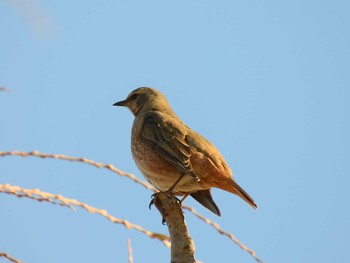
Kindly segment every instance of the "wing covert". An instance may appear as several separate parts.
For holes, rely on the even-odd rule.
[[[155,112],[150,112],[145,115],[143,119],[142,131],[142,135],[151,146],[167,161],[184,173],[188,174],[197,180],[200,180],[194,171],[190,162],[191,150],[190,146],[186,141],[186,136],[185,132],[178,127],[176,125],[175,121],[166,121],[164,116],[160,115]]]

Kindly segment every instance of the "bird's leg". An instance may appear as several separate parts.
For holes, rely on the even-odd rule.
[[[185,175],[184,173],[180,175],[180,176],[175,182],[166,192],[167,193],[172,194],[173,191],[176,186],[181,180],[184,176]]]
[[[174,196],[177,200],[180,205],[181,205],[183,200],[189,195],[187,194],[180,200],[174,195],[172,193],[177,184],[179,183],[184,176],[186,174],[181,174],[180,176],[170,188],[165,192],[169,197]]]
[[[173,195],[172,193],[177,184],[178,184],[185,174],[181,174],[180,176],[170,188],[166,191],[164,192],[170,197],[169,195]],[[150,210],[151,208],[151,207],[154,203],[154,199],[159,192],[157,193],[155,193],[151,195],[152,200],[151,201],[149,205]],[[186,195],[182,198],[181,202],[178,198],[179,203],[180,203],[188,196]]]
[[[182,205],[182,203],[190,194],[191,193],[187,193],[181,198],[180,202]]]
[[[154,203],[154,201],[156,197],[156,196],[160,193],[162,192],[159,192],[152,194],[151,197],[152,198],[149,204],[149,209],[151,209],[151,208]],[[180,200],[175,196],[174,196],[181,205],[182,200],[186,199],[185,198],[185,197]],[[165,192],[163,193],[165,193],[169,196],[167,197],[171,197],[173,195],[167,191]]]
[[[181,174],[180,176],[170,188],[166,191],[165,192],[168,196],[170,199],[173,195],[172,193],[177,184],[178,184],[185,174]],[[158,192],[151,195],[151,197],[152,199],[149,204],[149,209],[151,209],[151,208],[154,203],[154,201],[156,197],[160,192]],[[177,200],[180,205],[181,205],[181,202],[190,194],[186,194],[180,201],[176,196],[174,196]],[[162,224],[164,224],[166,222],[164,218],[162,220]]]
[[[151,209],[151,208],[154,203],[154,201],[156,197],[159,193],[160,193],[162,192],[159,192],[152,194],[151,197],[152,198],[149,204],[149,209]],[[174,196],[177,200],[180,205],[182,202],[189,194],[187,194],[180,200],[175,196]],[[163,193],[166,193],[168,197],[170,197],[173,195],[167,191]]]

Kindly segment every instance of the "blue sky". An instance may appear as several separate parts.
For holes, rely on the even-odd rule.
[[[0,92],[1,121],[0,138],[1,151],[17,150],[64,154],[113,164],[122,170],[133,173],[142,178],[131,157],[129,142],[133,115],[125,109],[112,107],[113,103],[125,98],[130,91],[141,86],[151,86],[160,90],[166,95],[173,108],[186,124],[212,141],[222,153],[232,169],[237,182],[253,196],[259,207],[255,212],[240,199],[215,188],[212,193],[223,215],[220,219],[190,199],[185,202],[232,233],[266,262],[344,262],[348,259],[347,250],[350,239],[349,186],[350,39],[350,3],[346,1],[114,1],[38,1],[10,0],[0,2],[0,86],[10,88],[12,92]],[[168,262],[169,252],[161,243],[81,210],[74,212],[68,209],[2,194],[0,198],[1,214],[0,234],[0,251],[5,251],[27,262],[127,262],[127,238],[131,238],[135,262]],[[0,182],[56,193],[105,209],[115,216],[141,225],[153,231],[167,233],[156,210],[147,210],[151,192],[124,178],[81,164],[31,158],[8,157],[0,159]],[[196,245],[196,258],[204,262],[254,262],[252,257],[186,211],[189,229]]]

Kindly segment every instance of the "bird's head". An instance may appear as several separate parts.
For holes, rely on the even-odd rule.
[[[165,97],[162,93],[155,89],[147,87],[141,87],[134,90],[129,94],[125,100],[114,103],[113,106],[124,106],[130,109],[135,116],[141,112],[147,112],[153,110],[172,111]]]

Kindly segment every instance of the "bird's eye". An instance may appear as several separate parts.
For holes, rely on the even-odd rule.
[[[138,96],[139,95],[135,93],[131,95],[129,99],[131,100],[135,100]]]

